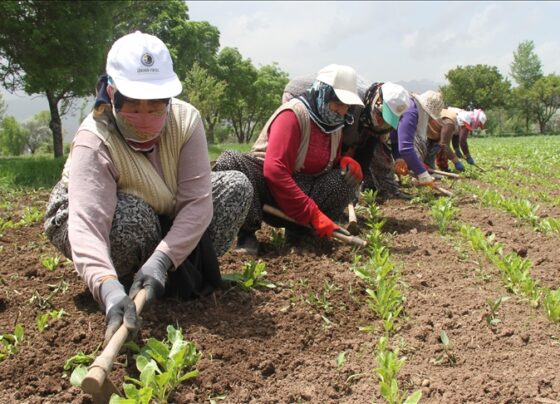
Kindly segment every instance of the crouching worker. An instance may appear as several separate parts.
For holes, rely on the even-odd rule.
[[[172,97],[181,93],[182,85],[174,72],[170,54],[164,43],[156,37],[136,31],[117,40],[109,51],[106,67],[107,75],[101,77],[97,84],[97,96],[93,112],[83,121],[76,134],[61,179],[52,191],[45,216],[45,231],[51,242],[68,258],[73,260],[76,270],[87,284],[94,297],[104,308],[107,322],[106,342],[123,322],[132,331],[138,326],[133,298],[140,289],[145,288],[148,305],[169,292],[188,299],[210,293],[221,281],[217,258],[228,249],[244,219],[252,196],[252,188],[246,176],[236,171],[211,172],[204,129],[199,112],[191,105]]]
[[[352,118],[348,113],[349,105],[364,106],[357,92],[357,74],[351,67],[340,65],[329,65],[321,70],[313,84],[304,94],[285,103],[276,110],[265,125],[249,154],[230,151],[222,153],[215,165],[214,170],[238,170],[246,174],[254,188],[252,204],[238,237],[239,251],[256,254],[259,247],[254,233],[260,229],[263,220],[274,226],[285,227],[292,232],[302,230],[301,226],[293,227],[286,221],[278,221],[273,216],[263,215],[263,205],[268,204],[278,208],[301,225],[311,225],[319,236],[331,237],[338,227],[335,223],[354,196],[363,178],[361,167],[354,159],[341,155],[342,128],[347,124],[351,124]]]

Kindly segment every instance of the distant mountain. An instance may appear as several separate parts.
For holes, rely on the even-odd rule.
[[[425,79],[421,79],[423,80],[401,81],[395,82],[402,86],[410,92],[422,93],[428,90],[432,90],[437,91],[439,87],[443,85],[443,83],[438,83],[431,80]]]

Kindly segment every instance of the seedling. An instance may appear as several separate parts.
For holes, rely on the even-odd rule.
[[[453,352],[453,347],[446,332],[443,329],[440,334],[440,341],[443,347],[444,353],[437,355],[435,359],[433,359],[433,363],[438,365],[444,363],[446,360],[451,366],[455,366],[457,362],[457,358]]]
[[[442,235],[446,234],[449,226],[459,209],[453,206],[453,201],[448,198],[439,197],[433,204],[431,210],[431,214],[435,221],[438,227],[439,233]]]
[[[73,386],[80,387],[83,380],[87,374],[88,370],[88,366],[93,363],[97,352],[100,349],[101,343],[95,350],[92,354],[86,354],[83,352],[79,352],[67,359],[63,367],[64,370],[67,374],[71,369],[72,371],[70,378],[70,382]]]
[[[543,305],[550,320],[556,323],[560,322],[560,290],[553,291],[549,290],[544,290],[544,298]]]
[[[17,324],[14,329],[14,333],[6,333],[0,335],[0,362],[12,355],[18,353],[18,345],[23,341],[24,337],[24,328],[21,324]]]
[[[405,393],[401,392],[397,380],[397,374],[405,362],[405,358],[398,358],[398,349],[390,350],[387,347],[387,337],[381,337],[378,343],[376,356],[377,366],[375,370],[378,376],[380,383],[380,394],[389,404],[399,404],[404,402],[406,404],[417,404],[423,394],[419,389],[405,399],[404,400]]]
[[[336,365],[339,370],[340,370],[346,361],[346,352],[344,351],[338,354],[336,358]]]
[[[272,229],[271,243],[276,250],[280,250],[281,249],[285,246],[286,242],[286,240],[284,232],[282,229]]]
[[[41,263],[44,267],[50,271],[53,271],[60,263],[60,258],[57,254],[56,256],[47,256],[41,259]]]
[[[195,344],[184,340],[181,328],[176,329],[170,324],[167,328],[167,339],[160,341],[153,338],[148,339],[145,346],[138,350],[138,354],[134,356],[136,361],[136,367],[141,372],[138,379],[125,376],[125,380],[133,383],[122,384],[126,399],[113,394],[109,403],[129,403],[131,399],[141,403],[149,403],[152,399],[160,403],[166,403],[171,392],[182,382],[198,376],[199,372],[194,368],[201,355],[196,349]],[[133,348],[136,344],[129,344]]]
[[[501,304],[510,298],[506,296],[502,296],[494,300],[490,299],[486,300],[489,307],[490,312],[485,317],[487,324],[491,327],[496,326],[501,320],[497,318],[497,312]]]
[[[66,315],[66,312],[62,309],[58,311],[56,310],[49,311],[49,312],[37,315],[36,320],[36,324],[39,331],[41,333],[48,327],[49,319],[54,320],[62,318],[62,316]]]
[[[263,278],[267,275],[266,269],[266,264],[260,260],[257,262],[252,261],[244,263],[243,273],[239,274],[240,273],[226,274],[222,275],[222,279],[238,283],[241,287],[247,290],[253,288],[259,287],[276,288],[275,284]]]

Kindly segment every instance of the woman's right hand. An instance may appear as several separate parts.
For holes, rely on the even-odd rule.
[[[311,220],[311,224],[315,230],[318,236],[321,237],[327,236],[328,238],[332,238],[333,232],[340,228],[318,208],[312,214]]]
[[[406,162],[401,158],[400,158],[395,161],[394,165],[395,173],[401,176],[408,175],[409,170]]]
[[[418,183],[423,186],[435,187],[435,179],[426,171],[425,171],[423,172],[417,176],[418,180]]]
[[[107,326],[105,334],[104,346],[107,344],[113,335],[120,327],[124,323],[130,333],[134,333],[138,328],[138,319],[136,313],[136,308],[134,303],[131,298],[127,295],[122,284],[116,279],[107,279],[101,286],[101,299],[105,308]]]

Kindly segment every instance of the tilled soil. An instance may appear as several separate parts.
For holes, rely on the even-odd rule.
[[[263,403],[324,402],[349,403],[381,402],[374,350],[382,333],[380,323],[367,304],[365,286],[351,270],[353,249],[336,241],[318,241],[309,236],[297,245],[276,246],[270,227],[264,227],[258,235],[262,249],[258,258],[266,263],[267,279],[277,285],[274,289],[260,288],[246,291],[229,283],[211,295],[194,301],[164,300],[145,310],[137,342],[150,337],[165,338],[167,324],[181,327],[187,339],[194,342],[203,356],[197,365],[201,375],[180,385],[169,402],[188,402]],[[469,248],[456,231],[442,238],[430,216],[428,207],[400,200],[388,200],[382,206],[388,245],[401,274],[406,303],[399,330],[389,341],[407,359],[398,376],[402,391],[422,390],[424,403],[550,403],[560,401],[560,329],[545,316],[542,307],[533,308],[527,301],[504,290],[499,270]],[[62,263],[51,272],[41,265],[40,258],[58,254],[42,234],[42,222],[2,231],[0,239],[0,333],[13,332],[16,322],[25,326],[25,338],[17,353],[0,363],[0,403],[90,403],[91,397],[70,384],[62,368],[67,358],[79,352],[92,353],[104,338],[104,317],[81,279],[76,275],[71,264]],[[494,209],[483,208],[471,197],[462,197],[457,221],[471,224],[496,237],[508,252],[515,251],[533,262],[532,274],[544,287],[559,288],[558,236],[544,235]],[[120,387],[126,375],[138,377],[133,360],[121,353],[110,377]],[[252,258],[231,252],[220,259],[222,273],[238,272]],[[68,315],[53,322],[40,334],[34,322],[38,313],[62,308]],[[44,208],[49,193],[14,199],[12,211],[17,212],[30,205]],[[490,312],[487,300],[507,296],[496,314],[500,322],[490,327],[484,317]],[[449,337],[451,348],[445,353],[439,336],[444,330]],[[345,361],[337,366],[336,359],[340,352],[346,352]],[[367,231],[362,213],[357,210],[363,233]],[[358,329],[373,324],[375,331],[368,333]]]

